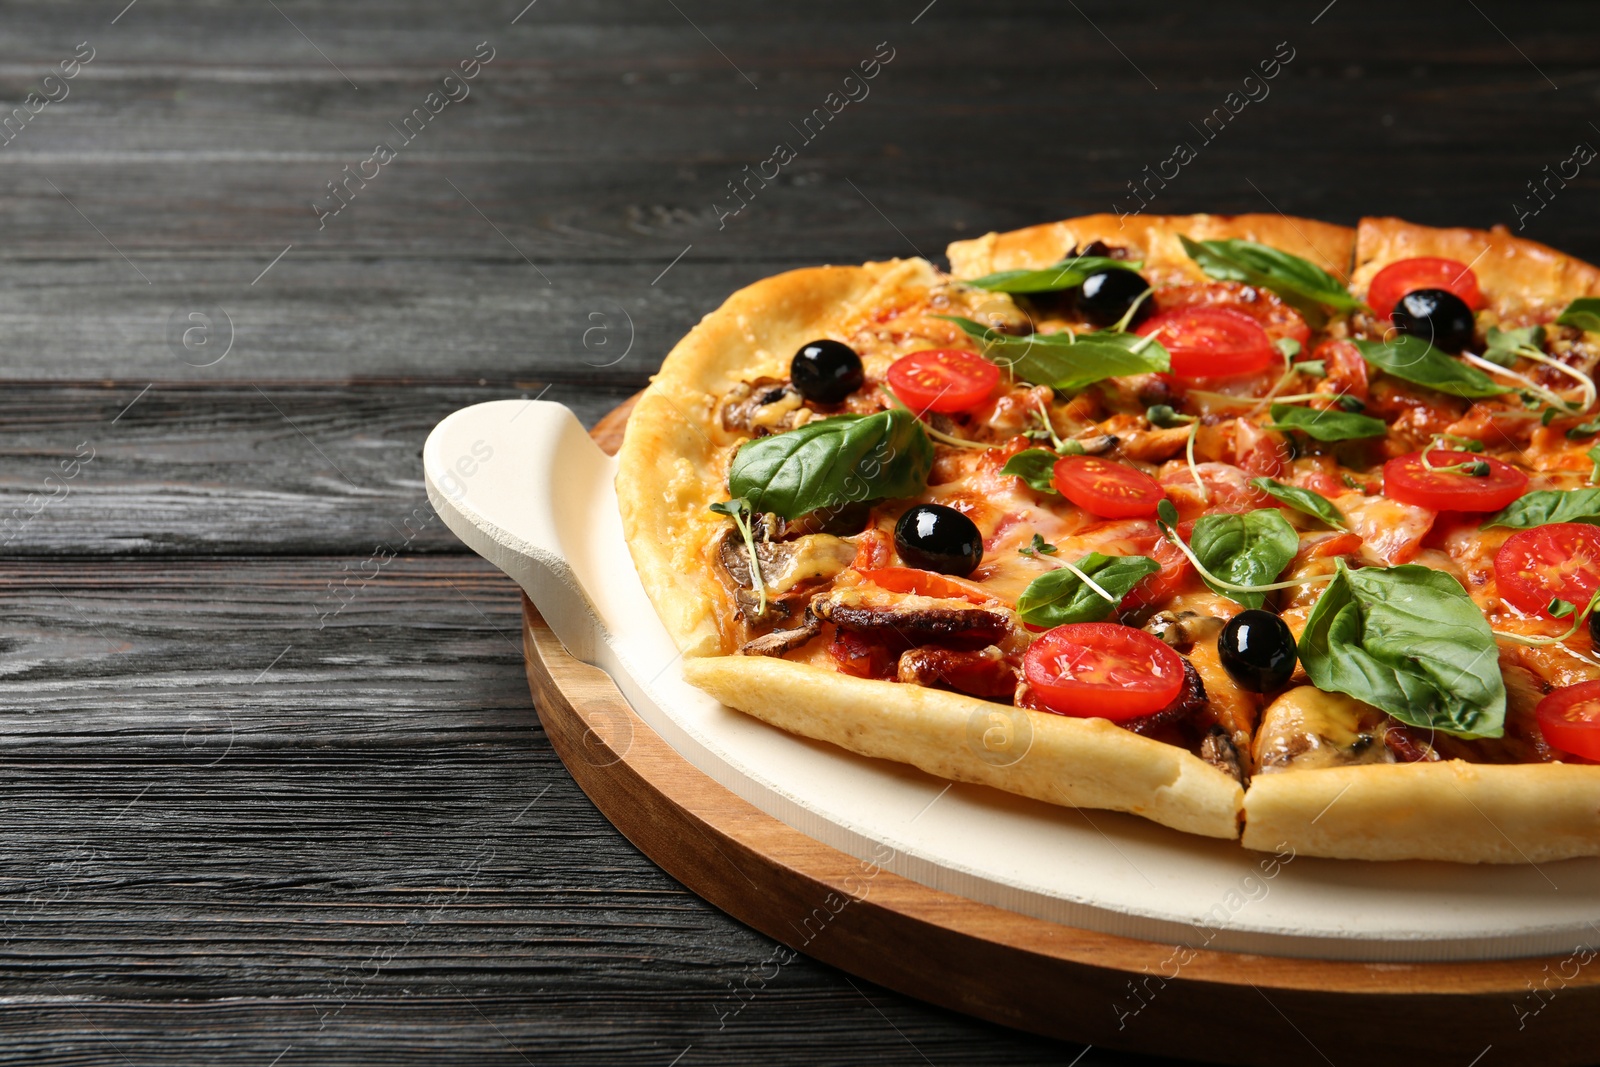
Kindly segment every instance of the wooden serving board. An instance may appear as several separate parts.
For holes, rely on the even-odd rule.
[[[937,891],[822,844],[764,813],[694,768],[637,716],[605,672],[572,658],[524,597],[524,647],[533,702],[553,745],[580,786],[620,831],[671,875],[724,911],[793,949],[919,999],[1034,1033],[1108,1047],[1226,1063],[1482,1063],[1592,1064],[1600,1053],[1600,967],[1591,951],[1559,957],[1449,963],[1369,963],[1236,954],[1126,938],[1067,927]],[[595,427],[595,441],[614,452],[631,402]]]

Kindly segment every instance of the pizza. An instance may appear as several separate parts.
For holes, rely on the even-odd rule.
[[[1593,374],[1600,359],[1600,269],[1503,230],[1437,229],[1383,217],[1352,228],[1278,215],[1094,216],[950,244],[948,272],[921,258],[794,270],[736,292],[674,347],[633,411],[619,456],[617,496],[634,563],[660,618],[682,650],[685,678],[729,706],[796,735],[1054,804],[1128,812],[1188,833],[1328,857],[1522,863],[1600,854],[1600,414]]]

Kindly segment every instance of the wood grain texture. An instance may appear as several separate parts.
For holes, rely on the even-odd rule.
[[[139,262],[149,285],[120,258],[12,263],[7,270],[17,283],[0,289],[0,319],[8,343],[0,347],[0,373],[15,379],[69,381],[108,378],[131,382],[211,383],[365,379],[528,379],[579,387],[559,394],[580,405],[587,389],[640,388],[680,336],[731,292],[769,274],[800,265],[797,259],[729,262],[672,261],[688,240],[658,256],[624,265],[578,262],[542,265],[556,284],[548,285],[508,246],[482,249],[468,258],[433,257],[351,258],[294,247],[254,286],[249,285],[291,241],[287,239],[244,258],[165,257]],[[184,346],[184,329],[215,320],[198,333]]]
[[[633,392],[604,380],[582,383],[529,380],[434,381],[274,382],[217,385],[159,382],[68,385],[21,381],[0,387],[0,423],[8,428],[0,450],[0,550],[12,555],[242,554],[463,551],[427,503],[420,471],[420,445],[435,424],[460,407],[493,400],[540,397],[564,402],[588,423]]]
[[[417,456],[430,423],[453,406],[543,389],[591,421],[642,386],[672,342],[735,288],[787,267],[941,251],[947,240],[1109,208],[1285,39],[1297,58],[1151,202],[1157,212],[1271,210],[1341,221],[1388,212],[1435,224],[1516,223],[1515,201],[1593,131],[1593,11],[1579,1],[1266,9],[1237,0],[1193,5],[949,1],[869,8],[836,0],[756,11],[730,0],[561,0],[242,5],[202,0],[1,5],[0,98],[11,109],[85,38],[96,58],[0,152],[0,450],[0,721],[7,729],[0,786],[0,1064],[396,1064],[1072,1063],[1079,1050],[917,1003],[800,957],[747,999],[775,944],[686,891],[613,831],[562,769],[528,704],[515,589],[429,524],[409,542],[396,532],[423,502]],[[464,103],[450,105],[322,230],[309,204],[484,39],[498,50]],[[717,204],[883,40],[896,57],[740,214],[719,222]],[[1588,169],[1527,220],[1527,235],[1600,259],[1600,204]],[[234,346],[220,362],[170,339],[173,318],[216,307],[231,320]],[[20,534],[3,524],[81,443],[97,456]],[[1481,1067],[1520,1060],[1515,1037],[1485,1055]],[[1079,1066],[1154,1062],[1093,1049]],[[1286,1057],[1319,1062],[1290,1037]],[[1530,1030],[1563,1010],[1560,992]]]

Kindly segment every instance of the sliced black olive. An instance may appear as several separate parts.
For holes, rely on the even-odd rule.
[[[1471,309],[1456,294],[1440,289],[1419,289],[1406,294],[1395,306],[1391,314],[1393,324],[1405,333],[1427,340],[1436,348],[1453,354],[1458,353],[1472,342],[1475,322]]]
[[[1591,639],[1595,647],[1600,648],[1600,612],[1596,612],[1589,615],[1588,620],[1588,627]]]
[[[859,356],[852,348],[838,341],[824,339],[808,343],[797,352],[791,361],[790,378],[805,399],[824,405],[836,405],[864,384],[863,366]]]
[[[1151,286],[1138,272],[1113,268],[1091,274],[1085,280],[1076,295],[1075,304],[1080,313],[1092,323],[1098,326],[1107,327],[1115,324],[1126,314],[1135,301]],[[1148,300],[1143,303],[1130,326],[1141,320],[1150,313],[1150,304]]]
[[[1288,625],[1277,615],[1263,609],[1249,609],[1230,619],[1218,636],[1219,661],[1237,684],[1250,691],[1264,693],[1282,688],[1292,675],[1297,661],[1296,644]]]
[[[951,507],[935,504],[918,504],[907,510],[897,522],[894,533],[895,547],[901,558],[912,567],[965,578],[978,566],[984,556],[981,533],[971,519]]]

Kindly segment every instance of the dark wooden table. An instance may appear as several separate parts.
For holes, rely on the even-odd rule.
[[[948,239],[1135,203],[1128,188],[1188,140],[1200,149],[1149,210],[1283,211],[1349,222],[1366,212],[1477,226],[1506,222],[1590,259],[1600,257],[1594,165],[1534,213],[1527,186],[1599,136],[1594,7],[1580,2],[1145,4],[927,1],[766,8],[715,0],[189,3],[100,0],[0,7],[0,92],[11,114],[0,150],[0,359],[0,652],[5,771],[0,777],[0,1060],[49,1064],[578,1063],[1135,1063],[1132,1058],[1056,1045],[925,1007],[800,958],[745,1003],[733,991],[774,946],[686,892],[618,836],[573,784],[538,729],[522,670],[517,589],[452,539],[424,502],[418,452],[430,426],[457,407],[502,396],[559,399],[590,422],[643,385],[669,345],[734,287],[790,266],[940,252]],[[781,141],[799,151],[735,216],[728,183],[755,171]],[[1205,142],[1195,128],[1234,91],[1261,94]],[[1271,82],[1244,82],[1262,61],[1293,53]],[[845,77],[874,56],[891,57],[864,86]],[[848,90],[857,99],[798,127]]]

